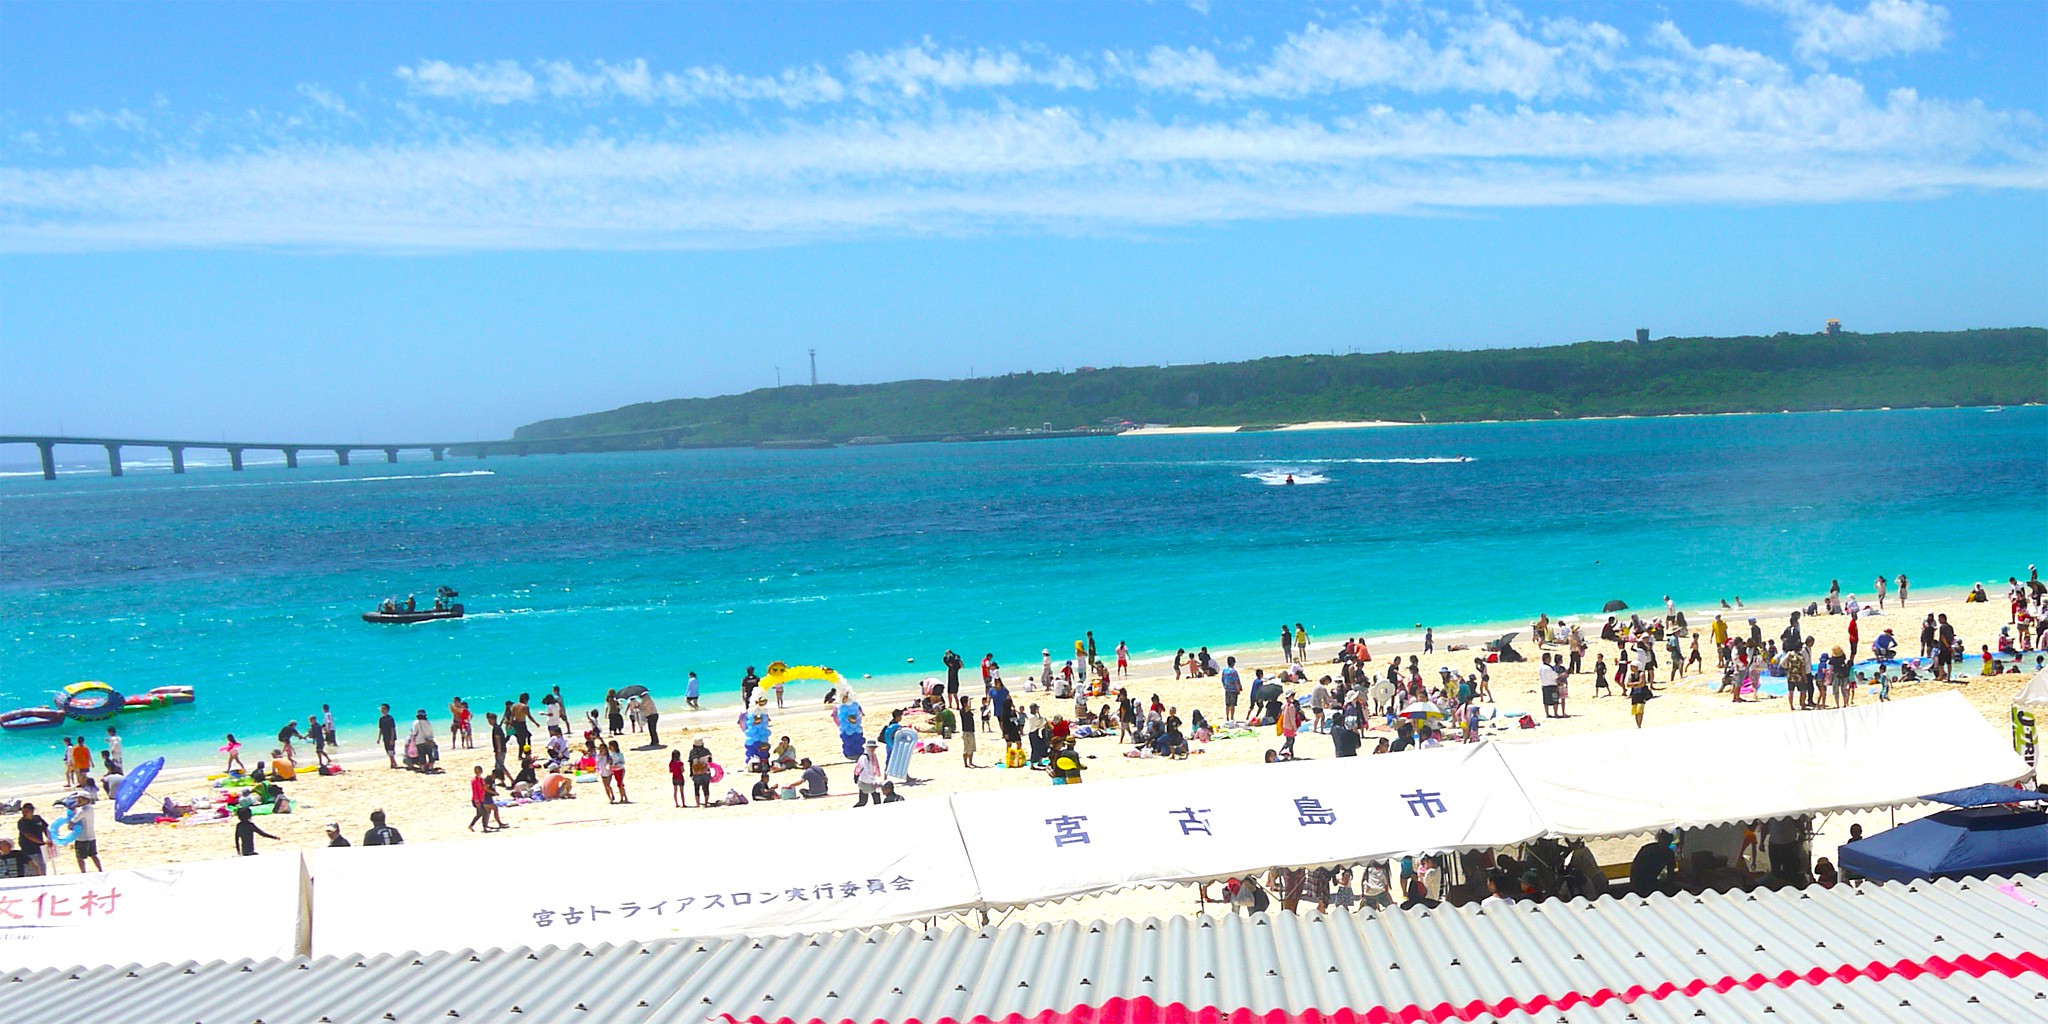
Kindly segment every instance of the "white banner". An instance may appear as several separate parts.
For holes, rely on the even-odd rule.
[[[53,968],[289,957],[303,950],[305,927],[301,858],[295,852],[146,869],[84,874],[73,873],[0,881],[0,968]]]
[[[946,801],[933,799],[826,812],[751,816],[740,810],[717,817],[695,812],[684,822],[559,831],[468,842],[316,850],[306,855],[312,879],[316,955],[586,944],[662,938],[816,931],[899,922],[971,905],[978,894]]]
[[[1359,861],[1424,851],[1505,845],[1533,838],[1542,827],[1490,744],[1376,756],[1238,766],[1175,773],[1105,784],[957,794],[951,802],[985,899],[994,904],[1022,903],[1137,884],[1205,879],[1279,866]]]
[[[2027,766],[1961,694],[1951,692],[1886,703],[1869,703],[1842,710],[1752,715],[1639,730],[1624,729],[1495,745],[1551,834],[1567,836],[1621,835],[1650,830],[1757,820],[1907,802],[1924,795],[1978,784],[2011,782],[2027,773]]]

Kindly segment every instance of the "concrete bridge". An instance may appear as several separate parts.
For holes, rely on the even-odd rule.
[[[104,448],[111,477],[123,476],[122,451],[131,448],[166,449],[170,455],[173,473],[184,474],[186,450],[226,451],[233,471],[242,471],[245,452],[282,452],[287,468],[298,468],[301,452],[332,453],[338,465],[350,465],[352,453],[383,453],[386,462],[397,463],[400,451],[428,452],[437,463],[448,456],[484,458],[490,455],[527,455],[680,447],[688,431],[686,427],[532,440],[378,443],[342,443],[184,440],[28,435],[0,435],[0,444],[34,444],[39,450],[43,479],[56,479],[55,448],[61,445]]]

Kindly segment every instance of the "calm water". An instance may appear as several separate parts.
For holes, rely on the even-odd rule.
[[[379,701],[440,711],[455,693],[488,702],[559,684],[578,706],[630,681],[677,699],[686,670],[699,671],[707,694],[734,690],[744,667],[782,658],[882,676],[924,675],[947,646],[1021,666],[1093,629],[1104,651],[1123,639],[1137,652],[1268,639],[1281,622],[1304,621],[1314,636],[1591,611],[1616,596],[1634,606],[1816,595],[1832,577],[1861,594],[1874,574],[1906,572],[1924,589],[2003,577],[2039,557],[2048,528],[2048,408],[1519,424],[788,451],[718,451],[318,466],[152,472],[0,477],[0,709],[47,702],[51,689],[92,677],[132,693],[175,682],[199,687],[199,704],[121,718],[130,753],[210,751],[227,729],[260,737],[330,701],[344,725],[370,721]],[[442,582],[461,589],[469,619],[407,628],[366,625],[357,616],[385,594],[430,596]],[[0,735],[0,779],[52,774],[56,730]]]

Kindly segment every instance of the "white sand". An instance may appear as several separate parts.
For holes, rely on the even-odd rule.
[[[851,774],[818,684],[788,690],[789,709],[771,712],[775,736],[792,736],[798,751],[827,766],[835,796],[813,801],[759,803],[737,808],[673,808],[666,766],[669,749],[685,749],[701,734],[725,765],[740,763],[736,704],[690,714],[669,694],[663,694],[663,750],[629,752],[630,805],[608,805],[600,786],[579,787],[579,799],[505,809],[512,835],[546,828],[593,828],[627,822],[814,812],[851,805]],[[445,711],[436,720],[446,774],[427,776],[386,768],[381,750],[363,760],[372,737],[360,732],[340,736],[352,770],[341,776],[305,779],[288,787],[300,805],[296,814],[262,819],[285,843],[258,842],[263,850],[324,845],[323,823],[338,820],[352,840],[359,840],[371,808],[383,807],[410,841],[498,842],[467,830],[470,765],[490,762],[482,713],[493,706],[477,701],[477,750],[448,750]],[[189,824],[130,827],[104,821],[100,853],[109,870],[231,856],[231,830],[220,824]],[[1081,740],[1090,784],[1209,765],[1257,763],[1278,738],[1217,741],[1188,762],[1123,758],[1114,739]],[[2008,616],[2005,603],[1963,604],[1957,594],[1938,601],[1916,593],[1910,613],[1864,619],[1865,643],[1891,625],[1907,652],[1917,651],[1918,617],[1928,612],[1946,612],[1971,651],[1994,638]],[[1198,912],[1192,886],[1131,890],[1020,910],[1014,921]],[[905,790],[910,800],[936,799],[943,793],[1049,785],[1042,772],[963,767],[957,753],[917,755],[912,772],[928,782]],[[1648,727],[1712,718],[1788,713],[1785,700],[1736,705],[1689,680],[1673,685],[1649,708]],[[1185,717],[1195,708],[1220,719],[1220,691],[1216,680],[1174,681],[1169,664],[1136,665],[1126,684],[1140,698],[1156,693]],[[1894,686],[1895,699],[1952,688],[1963,693],[1993,726],[2004,729],[2009,703],[2027,676],[2009,675],[1954,684]],[[1541,721],[1544,736],[1632,726],[1625,698],[1590,699],[1590,683],[1570,700],[1570,719]],[[1534,711],[1541,707],[1535,677],[1536,647],[1523,641],[1530,662],[1491,666],[1493,689],[1501,706]],[[1804,620],[1822,651],[1844,642],[1845,616]],[[869,735],[887,721],[889,709],[909,701],[862,691]],[[1278,650],[1270,646],[1214,654],[1237,654],[1247,681],[1253,667],[1278,668]],[[1827,824],[1832,837],[1856,819],[1873,832],[1890,825],[1890,812],[1834,816]],[[1768,637],[1777,635],[1784,616],[1751,609],[1726,616],[1738,633],[1756,613]],[[1019,701],[1065,710],[1069,703],[1024,690],[1018,672],[1035,666],[1011,667]],[[1419,648],[1419,642],[1373,642],[1375,665]],[[983,732],[976,760],[981,766],[1000,762],[1000,738]],[[1471,652],[1445,653],[1441,648],[1422,662],[1428,674],[1439,664],[1470,665]],[[1304,733],[1298,745],[1305,756],[1330,757],[1327,737]],[[1506,629],[1439,628],[1439,645],[1466,634],[1495,636]],[[210,792],[203,783],[157,784],[151,795]],[[1334,638],[1314,644],[1316,660],[1326,663],[1337,648]],[[976,666],[963,670],[963,691],[980,694]],[[44,785],[33,796],[44,807],[62,790]],[[1714,612],[1687,611],[1689,620],[1704,628]],[[747,786],[751,780],[731,777],[716,789]],[[52,760],[51,777],[61,780],[61,767]],[[929,722],[915,716],[917,728],[929,733]],[[1860,693],[1858,702],[1875,701],[1875,693]],[[636,746],[645,737],[629,737],[623,746]]]

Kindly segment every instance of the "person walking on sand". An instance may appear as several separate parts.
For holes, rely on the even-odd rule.
[[[270,834],[254,824],[250,808],[246,806],[239,806],[235,809],[236,821],[233,837],[237,856],[255,856],[257,852],[255,847],[254,838],[259,835],[274,840],[280,840],[277,836]]]
[[[688,758],[692,787],[699,808],[708,807],[710,802],[710,789],[712,782],[712,755],[702,738],[697,738],[693,743]],[[686,800],[684,806],[689,806]]]
[[[300,737],[297,720],[293,719],[277,733],[277,739],[285,753],[285,757],[290,760],[296,761],[296,755],[293,745],[293,740]]]
[[[246,770],[240,757],[241,745],[232,733],[227,733],[226,742],[220,749],[226,756],[225,772],[234,773],[241,773]]]
[[[627,763],[617,741],[610,741],[608,749],[612,764],[613,780],[616,785],[619,797],[618,804],[631,804],[626,785],[627,773]]]
[[[309,715],[308,723],[309,733],[315,747],[317,774],[325,774],[327,769],[333,766],[334,762],[328,751],[326,733],[314,716]]]
[[[863,745],[863,752],[855,762],[855,781],[859,796],[855,807],[868,806],[872,800],[878,807],[881,803],[878,793],[880,783],[885,775],[882,755],[878,754],[879,743],[870,737]]]
[[[602,740],[591,740],[591,754],[595,771],[607,795],[608,803],[616,804],[618,800],[613,784],[613,766],[609,749]]]
[[[1433,627],[1429,627],[1424,629],[1423,648],[1425,654],[1434,652],[1434,642]]]
[[[395,752],[396,746],[396,725],[389,703],[379,705],[378,735],[379,740],[386,752],[390,767],[395,769],[399,767]]]
[[[971,769],[979,767],[974,762],[976,747],[976,717],[971,710],[963,709],[959,715],[960,744],[964,767]]]
[[[483,824],[485,834],[494,831],[489,822],[486,809],[489,805],[488,786],[484,777],[484,768],[481,764],[473,766],[473,775],[470,781],[470,793],[473,810],[473,816],[467,827],[469,831],[474,831],[479,823]]]
[[[1638,729],[1642,729],[1647,702],[1656,696],[1647,680],[1647,676],[1637,678],[1630,692],[1631,714]]]
[[[1235,656],[1226,657],[1226,665],[1220,676],[1225,706],[1225,722],[1233,722],[1238,720],[1236,710],[1242,687],[1241,677],[1236,667]]]
[[[645,749],[657,749],[662,745],[658,730],[659,710],[651,692],[643,692],[639,697],[639,707],[648,732],[649,742]],[[777,689],[778,704],[780,703],[781,693],[779,683]]]
[[[948,648],[942,657],[942,663],[946,670],[945,699],[948,705],[960,707],[960,673],[965,663],[955,650]]]

